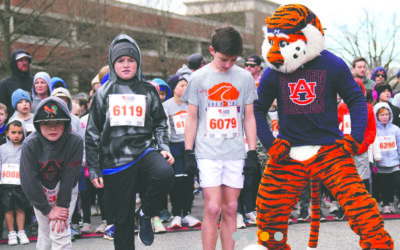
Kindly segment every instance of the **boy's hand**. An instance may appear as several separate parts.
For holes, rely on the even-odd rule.
[[[47,217],[50,220],[67,220],[69,215],[69,212],[67,208],[60,207],[58,206],[54,206],[51,210]]]
[[[251,175],[255,174],[258,168],[259,162],[258,156],[256,150],[251,150],[247,152],[247,157],[245,160],[245,164],[243,168],[243,175]]]
[[[197,161],[196,162],[195,154],[193,150],[185,150],[184,155],[184,173],[188,175],[193,175],[193,176],[198,174]]]
[[[52,220],[51,223],[51,231],[55,231],[56,230],[57,234],[58,233],[62,232],[68,228],[68,220]]]
[[[102,177],[98,177],[91,180],[92,184],[96,187],[94,188],[104,188],[103,178]]]
[[[163,157],[163,159],[164,157],[171,166],[174,162],[174,159],[171,153],[166,151],[160,151],[160,153]]]

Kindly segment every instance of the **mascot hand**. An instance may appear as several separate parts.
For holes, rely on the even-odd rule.
[[[275,139],[272,145],[268,151],[269,156],[275,161],[280,161],[288,157],[289,157],[290,149],[290,143],[287,141],[283,139],[277,139],[279,138]]]
[[[339,146],[341,146],[344,151],[350,153],[348,154],[354,155],[358,153],[359,151],[360,144],[357,143],[351,136],[352,135],[346,135],[345,137],[337,140],[334,142]]]
[[[257,169],[259,169],[258,164],[259,166],[259,161],[258,156],[256,150],[251,150],[247,152],[247,157],[245,160],[245,164],[243,170],[243,175],[248,176],[248,175],[252,175],[256,173]]]

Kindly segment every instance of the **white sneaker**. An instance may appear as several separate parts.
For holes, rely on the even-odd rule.
[[[396,213],[396,209],[394,203],[389,203],[391,213],[394,214]]]
[[[169,225],[168,224],[168,228],[173,229],[180,229],[182,226],[182,218],[179,216],[173,216]]]
[[[104,233],[105,231],[105,227],[106,229],[107,224],[105,220],[103,220],[101,224],[96,228],[95,232],[98,233]]]
[[[16,245],[18,244],[17,233],[14,231],[12,231],[8,233],[8,245]]]
[[[339,210],[338,203],[337,201],[332,201],[330,207],[329,211],[331,214]]]
[[[97,216],[98,214],[96,207],[96,205],[92,205],[91,208],[91,216]]]
[[[383,209],[383,214],[391,214],[391,211],[390,206],[384,206]]]
[[[257,224],[257,215],[256,211],[251,211],[253,212],[246,213],[245,216],[250,224]]]
[[[198,219],[191,215],[187,215],[183,218],[182,223],[188,226],[189,227],[197,227],[201,225],[201,223]]]
[[[244,220],[242,214],[238,213],[237,216],[237,229],[246,228],[246,226],[244,222]]]
[[[80,231],[81,231],[82,234],[89,234],[93,232],[93,230],[90,224],[88,223],[83,223],[83,226]]]
[[[157,216],[156,216],[151,219],[151,220],[153,228],[153,232],[156,233],[162,233],[166,232],[166,230],[163,224],[162,223],[161,219]]]
[[[30,241],[27,236],[24,230],[22,230],[18,232],[17,235],[17,236],[19,240],[20,244],[24,245],[25,244],[29,244],[30,242]]]

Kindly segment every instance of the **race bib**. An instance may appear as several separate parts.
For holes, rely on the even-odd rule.
[[[60,182],[59,184],[59,181],[54,189],[48,189],[42,186],[48,201],[51,205],[53,205],[55,204],[57,199],[57,195],[59,191]]]
[[[126,94],[113,94],[109,96],[109,104],[110,122],[110,126],[136,126],[143,127],[145,124],[146,102],[146,95]]]
[[[388,151],[397,150],[397,147],[396,140],[395,136],[391,135],[387,136],[378,136],[379,144],[379,148],[380,146],[381,151]]]
[[[348,135],[352,134],[351,133],[351,126],[350,115],[344,115],[343,118],[343,134]]]
[[[207,107],[207,116],[206,125],[207,137],[212,138],[232,138],[239,135],[238,112],[236,106],[230,106],[226,107]]]
[[[21,185],[20,178],[20,168],[19,164],[2,164],[1,177],[0,184],[6,184],[17,185]]]
[[[187,116],[187,112],[180,112],[175,115],[173,115],[173,122],[175,130],[175,131],[177,135],[184,134],[185,122]]]

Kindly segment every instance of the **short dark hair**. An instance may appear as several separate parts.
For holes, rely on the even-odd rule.
[[[362,61],[363,61],[367,64],[368,64],[366,59],[363,57],[358,57],[354,58],[354,59],[352,63],[352,67],[354,68],[356,63]]]
[[[226,27],[217,28],[212,35],[211,44],[215,52],[219,52],[225,55],[230,56],[238,56],[242,54],[243,50],[243,40],[240,34],[237,30],[230,26],[224,26]]]
[[[18,120],[13,120],[9,122],[8,122],[6,126],[5,131],[8,132],[11,125],[15,126],[16,127],[23,127],[22,122]]]

